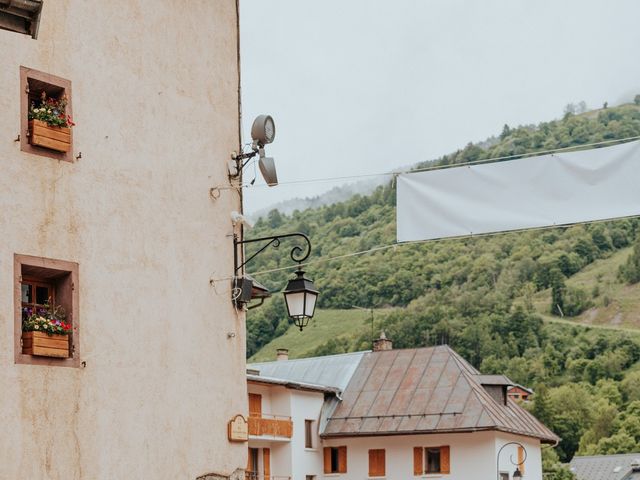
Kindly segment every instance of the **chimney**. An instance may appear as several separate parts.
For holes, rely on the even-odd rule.
[[[276,354],[276,360],[279,361],[284,361],[288,360],[289,354],[289,350],[284,348],[280,349],[277,349]]]
[[[381,351],[392,350],[392,340],[387,339],[386,335],[384,331],[382,331],[379,338],[373,341],[373,351],[376,352]]]

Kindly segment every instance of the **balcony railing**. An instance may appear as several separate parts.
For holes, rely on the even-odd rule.
[[[263,415],[260,417],[250,415],[248,421],[249,435],[258,436],[266,436],[292,438],[293,424],[290,417],[270,415],[261,414]]]

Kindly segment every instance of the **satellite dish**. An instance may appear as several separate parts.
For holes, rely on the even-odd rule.
[[[277,174],[275,164],[273,157],[266,157],[261,153],[259,161],[259,167],[263,177],[268,186],[276,186],[278,183]]]

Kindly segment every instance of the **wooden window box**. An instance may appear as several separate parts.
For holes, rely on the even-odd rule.
[[[71,149],[71,129],[67,127],[58,127],[50,126],[45,122],[38,120],[29,120],[29,141],[31,145],[37,146],[65,153]]]
[[[21,151],[36,155],[64,161],[73,162],[73,129],[54,127],[50,127],[44,122],[36,120],[29,120],[29,108],[32,102],[38,103],[42,92],[46,93],[47,98],[61,99],[64,95],[67,99],[66,114],[72,117],[72,96],[71,81],[43,72],[21,66],[20,71],[21,126],[20,139]]]
[[[16,364],[67,367],[80,368],[80,334],[79,303],[79,265],[74,262],[18,254],[14,254],[14,352]],[[71,334],[49,336],[43,331],[22,332],[22,324],[24,317],[24,308],[42,308],[47,301],[61,307],[66,315],[66,322],[72,326]]]
[[[69,336],[56,334],[50,335],[43,332],[33,331],[22,333],[22,353],[29,355],[50,357],[65,358],[69,358]]]

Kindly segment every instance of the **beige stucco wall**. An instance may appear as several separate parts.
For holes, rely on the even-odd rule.
[[[227,189],[215,202],[209,197],[209,187],[227,183],[226,160],[238,144],[237,12],[235,0],[45,0],[38,39],[0,30],[0,325],[0,479],[192,479],[213,471],[228,474],[246,465],[246,445],[227,442],[226,424],[233,414],[246,412],[244,316],[233,309],[227,282],[211,288],[209,278],[230,276],[233,269],[230,211],[240,209],[239,194]],[[87,368],[61,368],[14,364],[13,253],[26,254],[79,262],[80,356]],[[73,83],[74,151],[83,157],[74,164],[22,153],[14,140],[20,129],[19,74],[20,64],[69,79]]]

